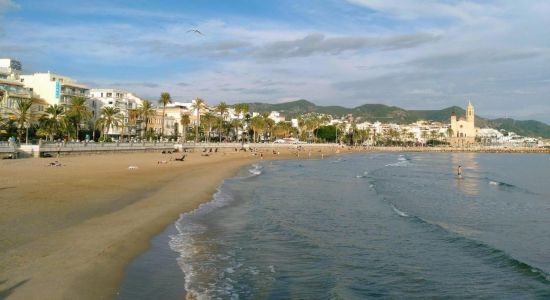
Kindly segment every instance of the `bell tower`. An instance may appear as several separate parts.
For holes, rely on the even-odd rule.
[[[469,102],[466,111],[466,120],[469,124],[470,123],[474,124],[475,117],[474,112],[474,108],[470,100]]]

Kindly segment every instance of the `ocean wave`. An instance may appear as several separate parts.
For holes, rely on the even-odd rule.
[[[208,251],[203,249],[197,244],[196,237],[207,230],[209,228],[196,221],[200,218],[215,210],[228,205],[233,199],[232,195],[225,189],[222,184],[214,195],[212,201],[201,204],[198,208],[190,212],[182,214],[175,224],[176,229],[178,233],[174,235],[170,236],[169,246],[174,252],[179,253],[177,262],[185,277],[184,287],[189,296],[193,299],[210,299],[208,290],[203,290],[199,291],[193,287],[200,276],[202,266],[194,263],[196,255],[201,255]],[[232,270],[241,266],[235,266],[232,268],[227,268],[227,274]],[[225,290],[229,286],[224,286]],[[225,258],[218,258],[223,260]],[[228,295],[232,295],[230,292]]]
[[[403,217],[407,217],[410,216],[406,213],[398,209],[394,204],[390,204],[392,209],[394,209],[392,210],[400,216]]]
[[[263,167],[261,165],[257,164],[253,164],[251,169],[247,170],[253,175],[257,175],[255,176],[262,174],[262,171]]]
[[[486,178],[487,181],[488,179],[488,184],[490,185],[507,188],[518,188],[515,185],[499,181],[490,179],[491,178]]]
[[[364,171],[362,175],[356,175],[356,178],[366,178],[369,173],[367,172],[369,171]]]
[[[459,226],[434,222],[429,221],[417,216],[411,216],[410,219],[428,226],[432,226],[446,233],[447,237],[445,239],[448,243],[458,244],[473,255],[492,265],[509,268],[521,274],[545,283],[550,283],[550,275],[541,269],[519,260],[513,257],[504,251],[491,246],[480,241],[469,237],[471,231]],[[395,206],[392,205],[392,209],[396,210]]]
[[[399,161],[395,163],[386,164],[385,166],[388,167],[405,167],[411,164],[410,163],[408,160],[402,160],[400,161]]]
[[[410,161],[411,159],[411,158],[405,155],[399,155],[398,158],[399,161]]]

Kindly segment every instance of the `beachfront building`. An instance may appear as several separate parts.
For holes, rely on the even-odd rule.
[[[3,113],[7,113],[7,109],[13,109],[17,101],[21,99],[32,99],[32,92],[28,89],[20,82],[21,64],[17,61],[9,58],[0,59],[0,107]]]
[[[47,103],[43,100],[34,95],[31,89],[25,88],[24,84],[20,82],[21,71],[22,67],[19,61],[8,58],[2,58],[0,61],[0,114],[5,115],[15,108],[18,100],[31,99],[33,100],[32,110],[36,113],[43,112],[47,106]]]
[[[196,113],[194,117],[193,115],[192,102],[175,102],[167,105],[165,110],[165,114],[164,135],[167,137],[171,137],[177,140],[177,139],[181,138],[183,132],[183,128],[185,125],[181,123],[181,115],[186,114],[190,116],[190,120],[193,120],[193,118],[196,118]],[[161,113],[163,110],[161,106],[156,110]],[[189,133],[189,127],[188,130]]]
[[[466,116],[458,118],[457,117],[454,111],[451,115],[450,121],[451,135],[450,142],[452,146],[469,146],[474,144],[479,128],[475,128],[475,120],[474,107],[469,100],[466,110]]]
[[[35,73],[31,75],[21,75],[20,80],[26,88],[28,88],[37,96],[46,101],[49,105],[58,104],[69,104],[72,97],[78,96],[79,97],[89,98],[89,89],[84,85],[78,83],[70,77],[55,74],[48,72],[44,73]],[[89,103],[89,104],[91,108],[91,103]]]
[[[101,109],[104,107],[114,107],[119,109],[122,117],[123,126],[109,128],[108,135],[113,136],[125,136],[129,137],[138,135],[137,122],[130,122],[133,121],[129,117],[130,111],[135,110],[141,106],[143,102],[143,99],[128,91],[117,89],[91,89],[89,94],[90,96],[90,104],[94,118],[101,116]]]

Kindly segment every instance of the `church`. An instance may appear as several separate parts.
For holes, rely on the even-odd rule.
[[[452,112],[450,122],[451,120],[451,130],[450,134],[451,136],[450,141],[451,145],[456,147],[461,146],[468,146],[472,145],[476,143],[475,139],[479,129],[475,127],[475,119],[474,108],[470,101],[469,102],[466,109],[466,113],[465,117],[461,117],[457,119],[457,117],[454,111]]]

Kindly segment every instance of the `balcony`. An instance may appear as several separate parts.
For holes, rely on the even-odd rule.
[[[66,89],[62,89],[61,92],[62,95],[71,96],[77,96],[84,97],[88,97],[88,93],[86,91],[70,90]]]

